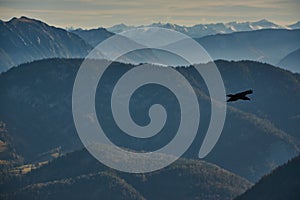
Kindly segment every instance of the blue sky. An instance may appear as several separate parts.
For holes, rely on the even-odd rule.
[[[193,25],[199,23],[209,23],[235,21],[253,21],[263,19],[267,19],[283,25],[293,23],[300,20],[300,0],[223,0],[219,1],[215,0],[0,0],[0,18],[3,20],[8,20],[13,17],[25,16],[40,19],[52,25],[63,27],[75,27],[90,28],[102,26],[107,27],[116,24],[123,23],[131,25],[149,24],[155,22],[168,22],[183,25]]]

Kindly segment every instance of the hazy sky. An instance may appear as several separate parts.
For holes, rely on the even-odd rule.
[[[39,19],[53,25],[63,27],[78,27],[89,28],[102,26],[107,27],[116,24],[123,23],[131,25],[149,24],[155,22],[166,22],[175,23],[183,25],[191,25],[199,23],[207,23],[237,21],[253,21],[261,19],[267,19],[282,24],[289,24],[300,20],[300,0],[201,0],[0,0],[0,18],[3,20],[8,20],[14,16],[19,17],[23,15],[26,16]]]

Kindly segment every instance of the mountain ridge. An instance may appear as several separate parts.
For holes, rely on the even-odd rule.
[[[278,66],[282,66],[281,67],[289,70],[293,72],[300,73],[300,48],[292,52],[287,55],[282,59],[280,61],[278,64]]]
[[[72,30],[71,32],[79,36],[80,37],[93,47],[97,46],[99,43],[108,38],[114,35],[115,34],[108,31],[104,28],[98,28],[96,29],[88,29],[90,30],[78,29]]]
[[[75,57],[84,58],[91,49],[91,46],[85,43],[85,41],[78,36],[67,31],[61,28],[57,28],[35,19],[31,19],[23,16],[19,18],[12,18],[9,22],[0,22],[0,72],[6,71],[10,67],[35,60],[47,58],[62,57],[70,58]]]
[[[293,30],[279,29],[261,29],[262,30],[236,32],[228,34],[223,34],[211,35],[196,39],[206,50],[214,60],[220,59],[227,60],[232,60],[236,61],[241,60],[250,60],[263,62],[271,64],[276,66],[281,59],[288,54],[294,51],[300,47],[300,29]],[[277,38],[281,38],[280,40]]]

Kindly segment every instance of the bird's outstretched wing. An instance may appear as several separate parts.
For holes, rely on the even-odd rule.
[[[253,90],[249,89],[251,90],[249,90],[236,94],[237,95],[245,96],[246,95],[254,93],[253,92]]]

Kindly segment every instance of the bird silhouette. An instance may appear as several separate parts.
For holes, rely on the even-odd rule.
[[[253,92],[253,90],[251,89],[243,92],[242,92],[234,94],[228,94],[227,97],[231,97],[226,101],[229,102],[240,100],[250,100],[250,98],[245,95],[252,94]]]

